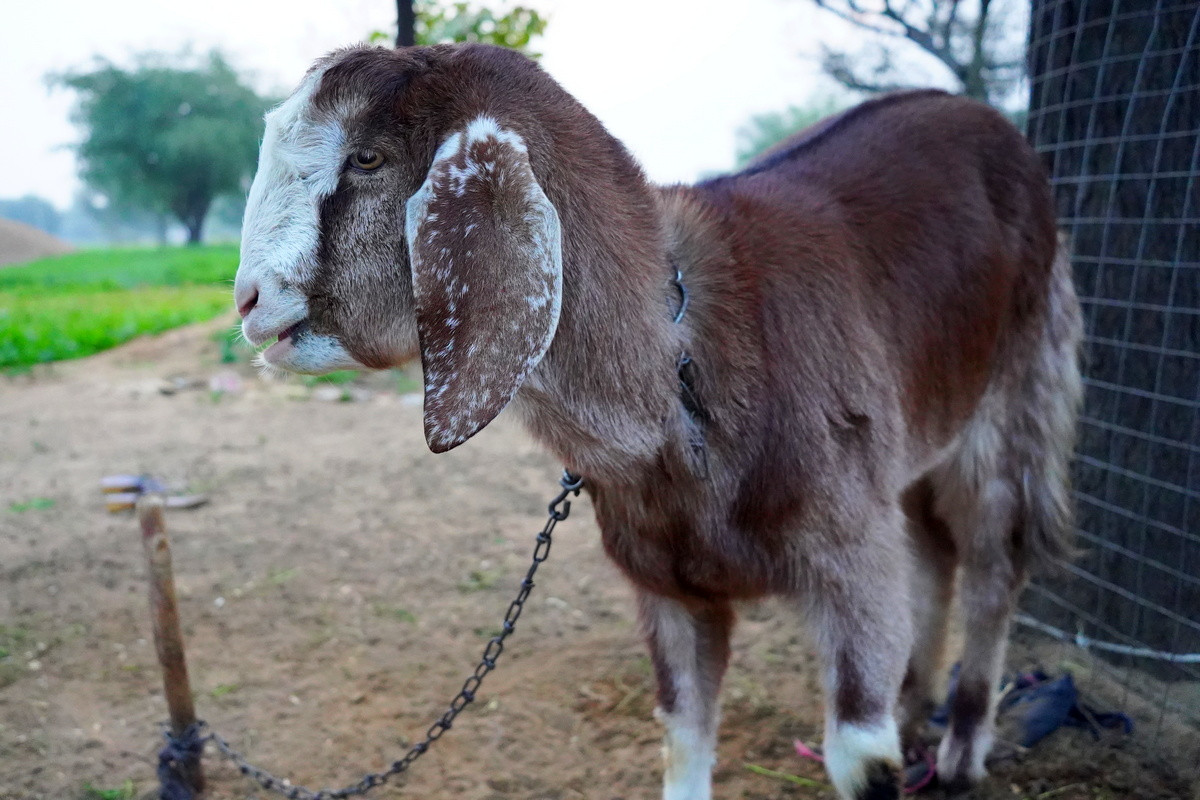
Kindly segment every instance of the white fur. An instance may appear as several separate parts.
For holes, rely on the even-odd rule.
[[[656,598],[649,623],[654,630],[655,646],[666,661],[674,690],[675,708],[669,713],[659,709],[654,713],[666,728],[663,745],[664,769],[663,800],[709,800],[711,796],[711,777],[715,762],[717,719],[716,698],[705,698],[697,676],[697,647],[696,630],[689,613],[675,601]]]
[[[336,338],[326,335],[320,335],[309,332],[304,334],[279,356],[272,358],[271,366],[294,373],[305,374],[321,374],[340,369],[362,369],[362,365],[350,355]]]
[[[901,763],[898,729],[894,717],[889,717],[875,725],[862,725],[830,721],[827,727],[824,750],[826,769],[840,797],[856,798],[866,784],[865,766],[872,761],[885,760],[899,767]]]
[[[257,347],[268,343],[281,331],[308,317],[308,300],[302,293],[290,288],[285,289],[277,282],[259,284],[259,301],[255,308],[242,322],[242,332],[247,341]]]
[[[296,284],[306,277],[313,264],[319,229],[319,204],[336,186],[342,163],[345,134],[339,121],[333,120],[314,121],[309,110],[311,100],[322,75],[322,70],[314,70],[285,102],[267,114],[263,145],[258,168],[249,193],[243,225],[241,261],[237,283],[256,282],[261,286],[282,281]]]
[[[973,784],[983,780],[987,775],[985,760],[991,749],[993,742],[994,700],[984,720],[976,727],[971,740],[962,740],[949,733],[943,738],[938,748],[937,761],[940,772],[949,777],[967,780]],[[969,759],[967,751],[969,745]]]
[[[691,709],[681,708],[674,714],[666,714],[656,710],[656,715],[666,728],[663,747],[664,769],[663,800],[710,800],[712,771],[715,764],[715,734],[704,731],[691,717],[695,716]]]
[[[466,138],[468,144],[489,139],[493,139],[510,146],[523,154],[527,154],[527,149],[523,140],[517,133],[502,128],[494,118],[486,115],[482,115],[469,122],[466,131]]]
[[[243,225],[241,256],[235,284],[236,297],[245,297],[257,289],[259,301],[242,322],[243,336],[256,347],[270,341],[279,332],[308,317],[307,297],[296,287],[310,277],[316,263],[320,202],[335,190],[346,154],[346,137],[341,121],[352,109],[341,109],[330,118],[314,118],[310,103],[324,70],[315,68],[288,99],[268,113],[259,165],[249,193]],[[335,338],[307,333],[295,339],[291,346],[271,353],[269,366],[296,372],[317,373],[345,367],[361,367]]]

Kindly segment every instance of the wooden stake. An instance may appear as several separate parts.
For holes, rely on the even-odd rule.
[[[181,736],[188,727],[197,721],[187,670],[182,633],[180,627],[169,544],[163,514],[164,500],[160,495],[146,494],[138,500],[137,509],[150,581],[149,597],[155,644],[163,675],[163,682],[173,736]],[[181,776],[199,797],[204,791],[205,783],[199,755],[193,763],[181,764]]]

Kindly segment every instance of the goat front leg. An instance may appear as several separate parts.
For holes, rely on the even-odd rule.
[[[718,692],[729,657],[729,639],[734,619],[732,606],[725,601],[686,603],[641,591],[638,597],[640,618],[649,646],[658,684],[658,707],[656,715],[666,728],[664,747],[665,770],[663,800],[710,800],[719,713]]]
[[[824,666],[826,699],[825,766],[840,798],[847,800],[895,800],[900,794],[899,778],[902,764],[895,708],[913,638],[909,593],[909,561],[901,539],[904,524],[898,513],[887,515],[865,541],[814,559],[810,596],[806,597]]]

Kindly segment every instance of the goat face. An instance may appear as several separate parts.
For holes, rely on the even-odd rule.
[[[257,346],[279,337],[261,356],[265,365],[291,372],[320,373],[341,368],[399,366],[420,354],[425,374],[425,433],[434,452],[450,449],[473,435],[505,407],[549,346],[557,325],[562,286],[559,216],[536,179],[524,137],[490,109],[489,96],[505,89],[488,85],[487,60],[505,60],[541,75],[524,57],[477,47],[399,50],[356,48],[320,60],[290,98],[268,115],[259,166],[248,198],[235,294],[246,338]]]

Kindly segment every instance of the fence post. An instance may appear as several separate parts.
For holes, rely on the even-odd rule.
[[[163,515],[164,501],[160,495],[148,494],[138,500],[137,509],[148,570],[150,607],[156,650],[163,674],[164,693],[168,707],[172,736],[181,738],[197,721],[187,670],[182,633],[180,628],[169,544]],[[200,752],[196,751],[177,761],[175,777],[200,796],[205,788]]]

